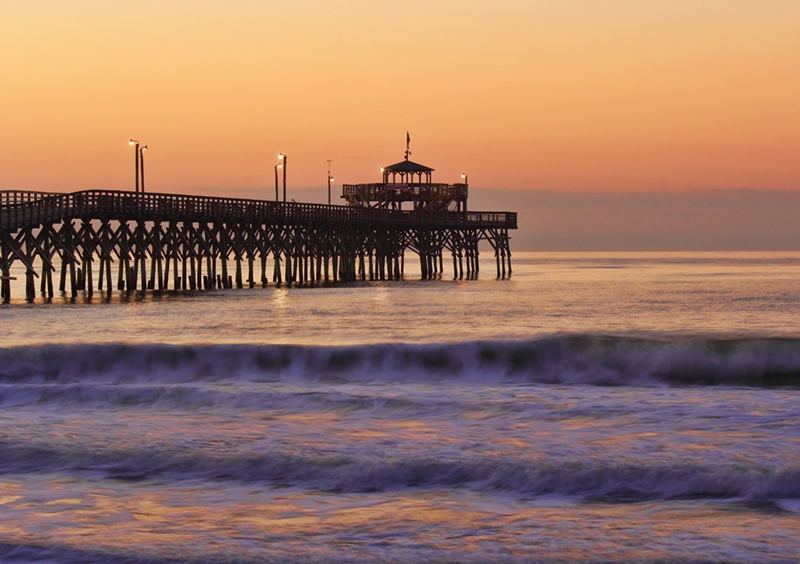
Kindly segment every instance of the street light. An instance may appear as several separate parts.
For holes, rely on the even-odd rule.
[[[141,192],[143,196],[145,189],[145,177],[144,156],[144,152],[148,150],[148,148],[145,144],[139,151],[140,155],[141,177]]]
[[[332,160],[328,159],[327,161],[328,165],[327,183],[328,191],[328,205],[331,205],[331,183],[334,179],[331,175],[330,167],[331,165]]]
[[[462,173],[462,179],[464,179],[464,183],[468,190],[468,176],[466,173]],[[465,199],[463,202],[463,211],[466,212],[467,210],[467,206],[466,197],[465,195]]]
[[[281,152],[277,157],[282,161],[283,173],[283,201],[286,202],[286,181],[287,167],[288,159],[286,155]]]
[[[275,188],[276,202],[280,201],[279,200],[279,196],[278,175],[278,169],[283,167],[282,166],[281,164],[277,164],[274,166],[275,178]]]
[[[139,146],[139,140],[130,139],[129,145],[135,146],[135,192],[138,193],[139,187],[139,157],[140,153]]]

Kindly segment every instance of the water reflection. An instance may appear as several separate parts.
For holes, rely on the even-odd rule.
[[[64,501],[46,499],[58,493],[57,477],[44,477],[35,485],[3,480],[0,489],[20,492],[6,502],[0,518],[3,543],[42,545],[78,550],[90,546],[116,554],[141,557],[170,555],[180,558],[234,557],[240,560],[295,557],[300,545],[306,558],[313,554],[329,558],[344,556],[402,561],[399,550],[411,550],[420,558],[469,558],[471,554],[490,559],[512,557],[580,561],[584,560],[629,561],[684,558],[735,561],[745,558],[790,559],[800,558],[800,548],[795,541],[800,530],[797,515],[766,507],[696,501],[627,504],[577,503],[564,499],[523,500],[507,499],[466,491],[397,492],[379,496],[364,494],[335,495],[293,490],[274,490],[225,485],[197,488],[182,486],[156,490],[151,485],[102,484],[72,479],[66,488],[81,496]],[[46,513],[35,510],[44,502],[50,508]]]

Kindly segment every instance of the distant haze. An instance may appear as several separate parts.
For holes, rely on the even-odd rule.
[[[541,191],[475,190],[471,190],[471,208],[501,208],[519,212],[519,230],[513,234],[512,249],[552,251],[671,251],[800,250],[800,191],[734,190],[716,190],[675,193],[588,193]]]
[[[570,192],[485,189],[470,186],[469,206],[473,210],[517,211],[519,215],[519,229],[512,233],[512,250],[551,251],[742,251],[800,250],[800,191],[750,190],[746,189],[656,193],[637,192],[624,193]],[[289,197],[301,201],[324,203],[327,199],[327,188],[289,189]],[[274,188],[237,190],[235,194],[246,197],[274,198]],[[341,186],[332,189],[332,203],[341,204]],[[225,191],[208,191],[221,196]]]

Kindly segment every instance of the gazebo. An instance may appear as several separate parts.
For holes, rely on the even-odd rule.
[[[399,179],[399,184],[413,184],[416,176],[416,184],[431,184],[432,171],[435,169],[410,161],[406,155],[406,159],[395,164],[387,166],[382,168],[383,180],[383,184],[397,184]],[[391,182],[389,179],[391,175]]]
[[[410,202],[413,211],[467,211],[468,184],[466,182],[453,184],[437,183],[432,182],[433,168],[409,160],[410,151],[408,149],[409,138],[407,136],[407,147],[404,160],[381,168],[382,183],[343,185],[343,197],[350,206],[401,210],[404,202]]]

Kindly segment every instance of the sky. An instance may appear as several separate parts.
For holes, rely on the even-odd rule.
[[[492,2],[465,0],[294,0],[290,2],[217,0],[0,0],[0,190],[133,189],[134,150],[127,143],[132,136],[148,146],[146,169],[148,191],[239,195],[273,191],[273,168],[279,151],[288,155],[289,188],[324,186],[330,158],[335,184],[379,181],[379,167],[401,160],[409,131],[413,159],[436,169],[433,180],[454,183],[466,172],[472,185],[488,190],[545,190],[557,192],[675,192],[718,189],[797,190],[800,186],[800,8],[798,0],[505,0]]]

